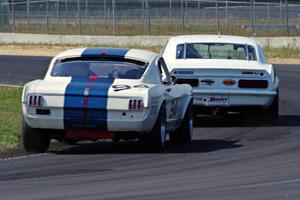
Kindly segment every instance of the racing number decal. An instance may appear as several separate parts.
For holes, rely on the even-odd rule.
[[[115,89],[113,90],[117,92],[120,91],[130,89],[131,87],[127,85],[114,85],[111,87]]]

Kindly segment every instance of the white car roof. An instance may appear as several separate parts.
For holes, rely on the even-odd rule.
[[[257,44],[257,41],[252,37],[235,36],[227,35],[181,35],[179,36],[171,37],[169,41],[169,42],[173,42],[177,44],[188,43],[231,43],[244,44],[253,45],[253,46]]]

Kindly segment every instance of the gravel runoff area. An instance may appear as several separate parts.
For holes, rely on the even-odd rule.
[[[81,46],[56,46],[36,45],[0,45],[0,55],[12,55],[33,56],[54,56],[58,54],[58,53],[71,48],[77,48]],[[300,64],[300,58],[278,58],[274,57],[276,58],[269,58],[268,61],[273,64]],[[157,51],[157,47],[153,47],[153,48],[149,47],[148,50]],[[142,48],[140,47],[134,47],[137,48]]]

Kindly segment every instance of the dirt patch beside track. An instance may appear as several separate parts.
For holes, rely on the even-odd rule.
[[[0,48],[0,55],[13,55],[32,56],[54,56],[63,51],[75,47],[69,46],[47,46],[29,45],[1,45]]]
[[[0,45],[0,55],[12,55],[33,56],[54,56],[63,51],[68,49],[75,48],[79,48],[84,46],[54,46],[48,45],[50,46],[40,45]],[[269,58],[268,61],[273,64],[300,64],[300,58]],[[146,50],[150,50],[155,51],[158,49],[151,49],[150,47]],[[132,47],[135,48],[142,48],[140,47]]]
[[[268,61],[269,62],[273,64],[284,64],[299,65],[300,63],[300,59],[298,58],[269,58]]]
[[[31,155],[31,154],[26,152],[24,149],[22,144],[20,142],[16,147],[8,149],[2,150],[0,150],[0,160],[3,159],[13,158],[23,156]],[[56,140],[52,140],[48,152],[57,151],[61,151],[64,149],[72,147],[72,145],[68,145],[57,141]]]

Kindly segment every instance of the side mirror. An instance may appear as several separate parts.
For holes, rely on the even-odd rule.
[[[167,85],[171,83],[170,82],[166,77],[164,78],[163,79],[163,84]]]

